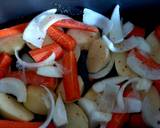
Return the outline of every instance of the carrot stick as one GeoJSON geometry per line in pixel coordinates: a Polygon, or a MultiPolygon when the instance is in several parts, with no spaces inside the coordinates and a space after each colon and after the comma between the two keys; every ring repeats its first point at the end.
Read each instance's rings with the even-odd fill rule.
{"type": "Polygon", "coordinates": [[[107,124],[107,127],[105,128],[122,128],[125,122],[126,123],[129,119],[129,114],[123,114],[125,113],[121,114],[113,113],[111,121],[110,120],[107,124]]]}
{"type": "Polygon", "coordinates": [[[137,26],[136,25],[132,31],[131,31],[127,37],[134,36],[132,35],[136,36],[139,36],[144,37],[145,35],[145,30],[142,28],[137,26]]]}
{"type": "Polygon", "coordinates": [[[56,59],[58,59],[62,57],[64,52],[63,53],[63,49],[56,43],[53,43],[48,45],[41,47],[43,48],[38,49],[40,48],[29,51],[29,53],[33,59],[37,62],[43,61],[44,60],[50,56],[52,52],[54,52],[56,56],[56,59]]]}
{"type": "Polygon", "coordinates": [[[28,24],[29,23],[25,23],[21,24],[11,27],[3,29],[0,30],[0,38],[5,38],[3,37],[11,36],[21,33],[23,33],[24,30],[28,24]]]}
{"type": "Polygon", "coordinates": [[[77,21],[73,19],[64,19],[59,21],[55,23],[54,22],[54,26],[58,27],[62,27],[67,28],[76,29],[88,31],[93,32],[98,32],[99,31],[96,27],[85,24],[81,22],[77,21]]]}
{"type": "Polygon", "coordinates": [[[43,85],[48,87],[54,90],[56,87],[56,79],[54,78],[41,76],[36,74],[36,72],[34,71],[24,71],[26,72],[18,71],[13,71],[11,72],[10,72],[5,76],[10,77],[14,77],[18,79],[20,79],[25,82],[27,83],[25,84],[37,85],[35,86],[43,85]]]}
{"type": "Polygon", "coordinates": [[[66,102],[72,102],[80,98],[80,91],[78,79],[77,64],[75,55],[73,51],[70,51],[68,52],[64,55],[63,62],[62,61],[64,68],[63,84],[64,87],[65,97],[66,102]]]}
{"type": "Polygon", "coordinates": [[[48,35],[55,41],[63,48],[67,50],[73,50],[74,49],[76,45],[76,41],[69,35],[66,34],[60,30],[53,26],[52,26],[50,27],[49,27],[48,31],[48,35]]]}
{"type": "Polygon", "coordinates": [[[10,64],[11,66],[12,59],[9,54],[5,53],[1,53],[0,56],[0,78],[4,77],[7,73],[9,69],[10,64]]]}
{"type": "MultiPolygon", "coordinates": [[[[43,123],[41,122],[22,122],[16,121],[4,120],[0,120],[0,128],[39,128],[39,126],[43,123]]],[[[50,123],[48,127],[49,128],[56,128],[53,123],[50,123]]]]}

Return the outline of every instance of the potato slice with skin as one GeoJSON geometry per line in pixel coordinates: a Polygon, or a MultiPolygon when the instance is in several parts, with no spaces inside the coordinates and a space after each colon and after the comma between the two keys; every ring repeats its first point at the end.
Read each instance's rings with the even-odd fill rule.
{"type": "MultiPolygon", "coordinates": [[[[65,103],[65,95],[63,86],[63,82],[62,80],[58,86],[57,91],[56,89],[57,94],[60,93],[65,103]]],[[[80,87],[80,92],[82,95],[84,88],[84,83],[81,77],[82,76],[78,76],[78,79],[80,87]]]]}
{"type": "Polygon", "coordinates": [[[132,71],[128,66],[126,62],[127,53],[125,52],[123,53],[114,53],[113,56],[115,61],[115,65],[117,73],[121,76],[126,76],[133,77],[138,75],[132,71]]]}
{"type": "Polygon", "coordinates": [[[4,117],[8,119],[22,121],[31,121],[34,117],[34,115],[29,111],[21,104],[16,101],[17,100],[12,97],[3,93],[0,93],[0,114],[4,117]]]}
{"type": "Polygon", "coordinates": [[[92,42],[100,37],[100,35],[97,31],[97,33],[93,32],[90,32],[81,30],[73,29],[69,29],[67,33],[68,34],[72,36],[76,41],[79,46],[80,46],[81,50],[88,50],[89,47],[92,42]]]}
{"type": "Polygon", "coordinates": [[[88,119],[86,115],[81,108],[77,105],[73,103],[69,104],[66,104],[66,107],[68,119],[68,123],[66,127],[67,128],[88,128],[89,126],[88,119]]]}
{"type": "Polygon", "coordinates": [[[29,87],[28,85],[27,94],[27,99],[25,103],[24,104],[25,107],[32,112],[38,114],[43,115],[47,115],[49,108],[50,104],[49,106],[50,102],[48,98],[47,99],[48,94],[46,92],[42,87],[38,86],[30,85],[29,87]]]}
{"type": "MultiPolygon", "coordinates": [[[[43,45],[44,46],[50,44],[54,42],[49,36],[50,35],[46,35],[43,45]]],[[[26,43],[29,48],[32,49],[36,49],[36,47],[29,43],[26,43]]]]}
{"type": "Polygon", "coordinates": [[[150,34],[146,39],[147,42],[151,48],[151,55],[154,60],[158,63],[160,63],[160,42],[156,37],[153,31],[151,34],[150,32],[150,34]]]}
{"type": "Polygon", "coordinates": [[[21,49],[22,49],[25,43],[23,39],[22,38],[22,34],[18,34],[18,35],[9,36],[4,38],[1,38],[0,41],[0,52],[5,52],[13,55],[16,48],[21,49]]]}
{"type": "Polygon", "coordinates": [[[87,68],[89,73],[95,73],[102,69],[104,67],[105,67],[108,62],[109,62],[110,58],[110,54],[109,50],[102,41],[101,39],[97,39],[99,40],[95,40],[94,43],[93,41],[89,48],[87,58],[87,68]]]}

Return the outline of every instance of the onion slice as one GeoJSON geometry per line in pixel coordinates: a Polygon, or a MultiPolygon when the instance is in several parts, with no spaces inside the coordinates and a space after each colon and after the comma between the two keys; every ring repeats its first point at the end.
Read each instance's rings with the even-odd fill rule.
{"type": "Polygon", "coordinates": [[[108,64],[102,69],[96,73],[90,73],[89,76],[90,78],[97,79],[101,78],[105,76],[109,73],[110,73],[110,72],[112,69],[114,64],[114,60],[112,56],[111,59],[109,63],[110,64],[108,64]]]}
{"type": "Polygon", "coordinates": [[[38,67],[37,72],[38,75],[49,77],[60,78],[63,76],[63,72],[60,66],[44,66],[42,67],[38,67]]]}
{"type": "Polygon", "coordinates": [[[42,85],[42,86],[46,91],[48,93],[48,97],[50,101],[50,109],[46,120],[45,121],[39,128],[47,128],[47,127],[51,121],[53,116],[54,112],[55,103],[54,98],[50,90],[46,87],[42,85]]]}
{"type": "Polygon", "coordinates": [[[99,13],[89,9],[85,8],[83,11],[83,22],[89,25],[95,26],[100,28],[101,29],[102,29],[103,34],[107,35],[111,30],[113,25],[111,21],[106,17],[99,13]]]}
{"type": "Polygon", "coordinates": [[[0,92],[2,93],[6,93],[11,94],[17,97],[17,100],[20,102],[25,102],[27,97],[27,90],[25,85],[21,80],[14,78],[10,77],[7,77],[0,79],[0,92]]]}
{"type": "Polygon", "coordinates": [[[119,11],[120,6],[118,5],[117,4],[113,11],[111,18],[111,20],[113,24],[112,30],[110,31],[109,35],[110,39],[114,42],[112,43],[118,44],[116,43],[121,43],[122,42],[124,38],[123,39],[122,26],[120,18],[120,9],[119,11]]]}
{"type": "Polygon", "coordinates": [[[96,83],[92,86],[92,88],[95,92],[99,93],[104,91],[107,85],[116,85],[121,83],[129,79],[128,77],[122,76],[117,76],[119,77],[114,77],[108,78],[96,83]]]}
{"type": "Polygon", "coordinates": [[[123,41],[122,43],[118,44],[113,44],[113,43],[107,36],[103,35],[102,38],[102,39],[109,49],[113,52],[125,52],[130,50],[138,46],[139,44],[139,43],[135,37],[133,36],[123,41]]]}
{"type": "Polygon", "coordinates": [[[118,106],[115,107],[113,111],[115,113],[136,113],[141,111],[142,107],[142,102],[140,100],[133,98],[124,98],[124,109],[123,109],[118,106]]]}
{"type": "Polygon", "coordinates": [[[35,68],[43,66],[53,65],[55,62],[55,57],[56,57],[55,53],[53,53],[46,59],[45,60],[38,63],[29,63],[24,61],[20,58],[18,54],[18,50],[15,50],[15,56],[17,60],[17,63],[21,65],[21,66],[25,68],[25,67],[28,68],[35,68]]]}
{"type": "Polygon", "coordinates": [[[147,65],[137,58],[134,52],[136,51],[132,50],[128,55],[127,59],[127,63],[130,68],[135,72],[141,76],[148,79],[152,80],[156,80],[160,79],[160,68],[157,69],[156,67],[156,69],[148,67],[147,65]]]}
{"type": "Polygon", "coordinates": [[[40,14],[34,18],[32,20],[29,24],[24,31],[23,35],[23,39],[27,42],[31,43],[33,45],[38,48],[41,48],[45,38],[47,31],[48,28],[53,24],[58,21],[65,19],[71,19],[70,17],[63,15],[59,14],[55,14],[57,10],[58,9],[51,9],[46,11],[45,11],[40,14]]]}
{"type": "Polygon", "coordinates": [[[123,26],[122,31],[123,29],[123,33],[124,39],[134,28],[134,24],[132,24],[132,23],[128,21],[129,22],[126,22],[123,26]]]}
{"type": "Polygon", "coordinates": [[[58,127],[66,125],[68,123],[67,114],[63,101],[60,94],[59,94],[57,99],[54,112],[53,117],[54,122],[56,125],[58,127]]]}

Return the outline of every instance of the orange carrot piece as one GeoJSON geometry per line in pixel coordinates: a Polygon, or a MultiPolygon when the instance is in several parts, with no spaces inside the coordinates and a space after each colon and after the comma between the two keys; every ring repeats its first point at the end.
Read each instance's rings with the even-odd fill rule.
{"type": "Polygon", "coordinates": [[[160,64],[159,64],[152,59],[149,55],[144,55],[137,49],[135,49],[134,52],[135,56],[139,59],[146,65],[151,68],[155,69],[159,69],[160,68],[160,64]]]}
{"type": "Polygon", "coordinates": [[[131,31],[127,37],[129,37],[133,35],[135,36],[139,36],[144,37],[145,35],[145,30],[142,28],[137,26],[136,25],[132,31],[131,31]]]}
{"type": "Polygon", "coordinates": [[[77,21],[73,19],[64,19],[59,21],[55,23],[54,22],[54,26],[59,27],[69,28],[83,30],[93,32],[98,32],[99,31],[96,27],[85,24],[81,22],[77,21]]]}
{"type": "Polygon", "coordinates": [[[0,38],[5,38],[3,37],[11,36],[21,33],[23,33],[24,30],[28,24],[29,23],[25,23],[21,24],[7,28],[3,29],[0,30],[0,38]]]}
{"type": "Polygon", "coordinates": [[[53,26],[49,27],[48,31],[48,35],[55,41],[63,48],[67,50],[73,50],[76,46],[76,42],[71,36],[66,34],[60,30],[53,26]]]}
{"type": "Polygon", "coordinates": [[[56,57],[56,59],[58,59],[62,57],[64,53],[62,48],[56,43],[51,43],[53,44],[46,45],[39,49],[39,48],[31,50],[30,52],[29,50],[29,53],[33,59],[37,62],[43,61],[44,60],[49,57],[52,53],[53,51],[55,53],[56,57]]]}
{"type": "Polygon", "coordinates": [[[12,59],[9,54],[5,53],[1,53],[0,56],[0,78],[4,77],[7,73],[9,69],[10,64],[11,66],[12,59]]]}
{"type": "MultiPolygon", "coordinates": [[[[24,122],[16,121],[4,120],[0,120],[0,128],[39,128],[39,126],[43,123],[41,122],[24,122]]],[[[47,128],[56,128],[54,124],[52,123],[51,122],[47,128]]]]}
{"type": "Polygon", "coordinates": [[[160,26],[157,26],[155,30],[155,33],[154,33],[159,40],[160,40],[160,26]]]}
{"type": "Polygon", "coordinates": [[[64,87],[65,97],[66,102],[72,102],[79,99],[80,97],[80,89],[78,79],[78,77],[77,64],[75,55],[73,51],[70,51],[68,52],[64,55],[63,62],[62,61],[64,68],[63,84],[64,87]]]}
{"type": "Polygon", "coordinates": [[[105,128],[122,128],[125,123],[128,122],[129,118],[129,114],[126,113],[125,115],[124,113],[122,114],[113,113],[111,121],[110,120],[107,124],[107,127],[105,128]]]}
{"type": "Polygon", "coordinates": [[[54,90],[56,87],[56,79],[54,78],[41,76],[36,74],[36,72],[34,71],[25,71],[24,73],[21,71],[14,71],[10,72],[5,76],[10,77],[14,77],[20,79],[28,84],[37,85],[35,86],[43,85],[50,88],[54,90]]]}

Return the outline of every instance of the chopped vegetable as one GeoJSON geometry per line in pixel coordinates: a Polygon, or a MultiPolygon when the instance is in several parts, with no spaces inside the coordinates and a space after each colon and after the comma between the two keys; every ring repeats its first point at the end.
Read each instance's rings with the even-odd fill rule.
{"type": "Polygon", "coordinates": [[[64,69],[63,82],[64,89],[65,95],[65,100],[68,102],[72,102],[79,99],[80,97],[80,89],[78,81],[77,63],[76,61],[75,54],[71,51],[68,52],[64,55],[63,62],[62,61],[64,69]]]}
{"type": "Polygon", "coordinates": [[[99,30],[97,28],[83,23],[72,19],[65,19],[58,21],[55,23],[54,22],[54,26],[67,28],[76,29],[88,31],[93,32],[98,32],[99,30]]]}
{"type": "Polygon", "coordinates": [[[53,26],[51,26],[50,28],[49,26],[48,32],[49,36],[55,41],[63,48],[67,50],[73,50],[76,46],[76,41],[71,36],[66,34],[60,30],[53,26]]]}
{"type": "Polygon", "coordinates": [[[155,33],[154,33],[156,37],[160,40],[160,26],[157,26],[155,30],[155,33]]]}
{"type": "Polygon", "coordinates": [[[136,26],[135,26],[133,30],[129,33],[128,37],[133,36],[133,35],[136,36],[144,37],[145,35],[145,30],[143,28],[136,26]]]}
{"type": "Polygon", "coordinates": [[[15,56],[17,60],[18,65],[19,64],[24,68],[35,68],[43,66],[47,66],[52,65],[55,63],[55,58],[56,56],[54,52],[46,59],[40,62],[36,63],[29,63],[24,61],[20,58],[18,54],[18,50],[15,50],[15,56]]]}
{"type": "Polygon", "coordinates": [[[64,105],[63,101],[60,94],[58,94],[58,98],[57,98],[54,111],[53,118],[54,122],[57,127],[64,126],[68,123],[68,121],[66,109],[64,105]]]}
{"type": "Polygon", "coordinates": [[[160,79],[160,64],[156,63],[149,55],[143,52],[136,49],[137,50],[132,50],[129,54],[127,58],[127,63],[130,68],[135,72],[141,76],[148,79],[155,80],[160,79]]]}
{"type": "Polygon", "coordinates": [[[10,57],[11,56],[5,53],[0,53],[0,78],[4,77],[7,73],[11,64],[12,60],[12,58],[10,57]]]}
{"type": "Polygon", "coordinates": [[[134,28],[134,24],[133,24],[130,22],[126,22],[123,26],[122,28],[123,32],[123,36],[126,37],[134,28]]]}
{"type": "Polygon", "coordinates": [[[60,59],[63,55],[64,53],[62,48],[56,43],[51,43],[53,44],[46,45],[39,49],[39,48],[29,51],[29,53],[33,59],[37,62],[38,62],[42,61],[46,59],[53,53],[55,53],[56,57],[55,59],[60,59]]]}
{"type": "MultiPolygon", "coordinates": [[[[0,126],[4,128],[15,128],[16,125],[16,128],[37,128],[43,123],[41,122],[27,122],[23,121],[22,123],[22,121],[18,121],[4,120],[0,120],[0,126]]],[[[50,123],[47,128],[55,128],[54,124],[52,123],[50,123]]]]}
{"type": "Polygon", "coordinates": [[[17,102],[17,100],[11,96],[1,93],[0,94],[0,107],[1,115],[7,119],[19,121],[29,121],[33,120],[34,116],[33,113],[32,113],[24,107],[21,103],[17,102]]]}
{"type": "Polygon", "coordinates": [[[85,8],[83,11],[83,22],[89,25],[96,26],[100,28],[101,29],[102,29],[103,34],[108,34],[111,30],[113,26],[113,24],[111,20],[110,20],[106,17],[99,13],[89,9],[85,8]]]}
{"type": "Polygon", "coordinates": [[[10,77],[14,77],[23,81],[27,84],[35,85],[38,86],[43,85],[48,87],[54,90],[56,87],[56,80],[54,78],[46,77],[38,75],[37,75],[35,71],[24,71],[26,72],[18,71],[14,71],[10,72],[5,76],[10,77]]]}
{"type": "Polygon", "coordinates": [[[6,77],[1,79],[0,80],[0,92],[2,93],[6,93],[11,94],[17,97],[18,102],[25,102],[27,98],[27,90],[25,85],[24,82],[18,79],[10,77],[6,77]]]}
{"type": "Polygon", "coordinates": [[[41,86],[29,85],[27,88],[27,99],[25,103],[24,101],[24,105],[27,109],[36,114],[43,115],[47,115],[48,112],[50,107],[50,102],[48,98],[48,94],[47,93],[41,86]]]}
{"type": "Polygon", "coordinates": [[[112,42],[113,40],[113,43],[117,44],[122,42],[123,40],[123,36],[124,38],[122,30],[122,26],[120,18],[120,9],[119,11],[120,6],[118,5],[117,4],[112,13],[111,20],[113,24],[113,26],[109,34],[109,36],[111,40],[112,42]]]}
{"type": "Polygon", "coordinates": [[[43,76],[57,78],[62,78],[63,76],[63,70],[60,65],[55,65],[53,66],[47,66],[39,67],[37,70],[37,74],[43,76]]]}
{"type": "Polygon", "coordinates": [[[112,116],[112,117],[111,121],[108,122],[106,126],[108,127],[106,128],[122,128],[125,123],[129,120],[129,114],[120,114],[114,113],[112,116]]]}
{"type": "Polygon", "coordinates": [[[53,96],[50,90],[46,87],[42,85],[43,89],[44,88],[48,95],[48,97],[50,101],[50,105],[49,109],[50,107],[48,114],[47,119],[43,122],[39,128],[46,128],[48,126],[52,119],[54,113],[55,105],[55,101],[53,96]]]}
{"type": "Polygon", "coordinates": [[[21,33],[23,33],[23,32],[25,28],[28,24],[29,23],[22,23],[24,24],[15,25],[15,26],[3,29],[0,30],[0,38],[4,38],[5,37],[17,35],[21,33]]]}

